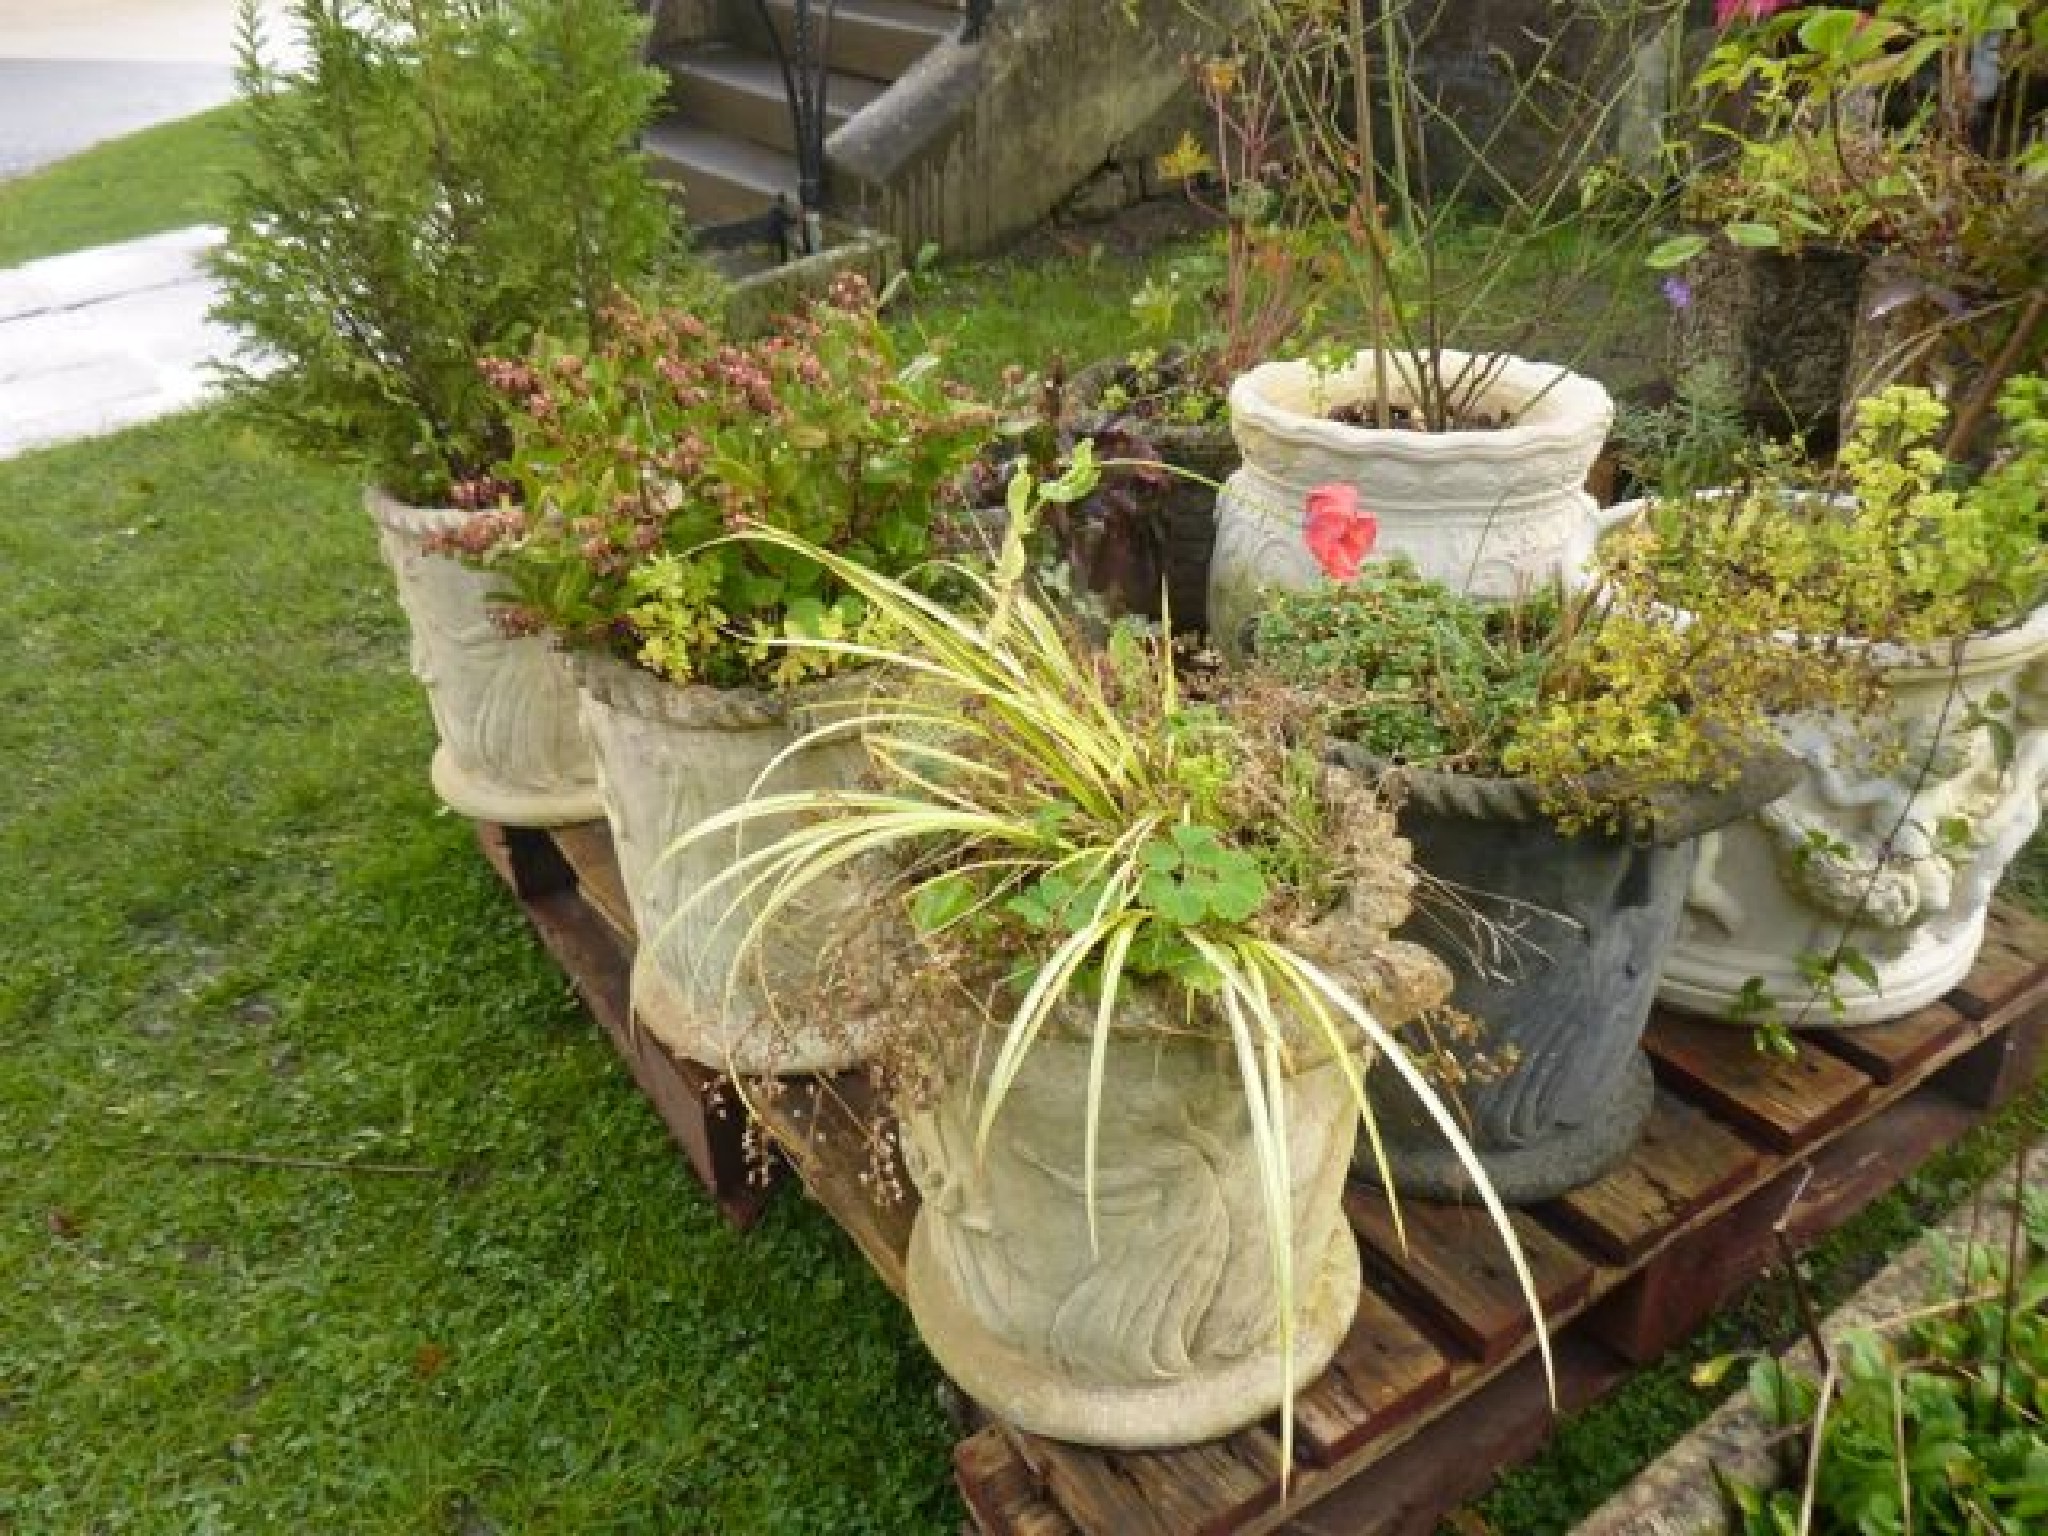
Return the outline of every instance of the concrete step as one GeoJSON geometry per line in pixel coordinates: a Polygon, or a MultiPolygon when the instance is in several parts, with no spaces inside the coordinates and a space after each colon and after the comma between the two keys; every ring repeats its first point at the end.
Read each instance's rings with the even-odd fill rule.
{"type": "Polygon", "coordinates": [[[749,218],[765,211],[783,193],[795,207],[798,176],[794,156],[693,122],[670,117],[652,126],[643,142],[657,174],[680,188],[685,216],[692,225],[703,226],[749,218]]]}
{"type": "MultiPolygon", "coordinates": [[[[795,134],[781,72],[774,60],[726,43],[707,43],[674,52],[659,60],[670,76],[669,104],[676,117],[787,154],[795,149],[795,134]]],[[[833,73],[827,76],[826,111],[828,134],[883,93],[885,84],[855,75],[833,73]]]]}
{"type": "MultiPolygon", "coordinates": [[[[893,82],[907,72],[936,43],[959,32],[963,17],[957,6],[921,3],[917,0],[838,0],[828,40],[830,66],[835,70],[878,81],[893,82]]],[[[770,19],[787,46],[793,36],[797,0],[767,0],[770,19]]],[[[821,13],[814,0],[814,16],[821,13]]]]}

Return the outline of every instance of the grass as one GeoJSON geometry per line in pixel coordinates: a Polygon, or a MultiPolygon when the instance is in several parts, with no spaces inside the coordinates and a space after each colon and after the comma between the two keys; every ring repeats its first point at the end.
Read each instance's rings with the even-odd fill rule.
{"type": "Polygon", "coordinates": [[[0,269],[47,256],[219,220],[241,158],[234,134],[236,108],[229,106],[115,139],[25,177],[0,182],[0,269]]]}
{"type": "Polygon", "coordinates": [[[16,1536],[79,1532],[949,1532],[957,1527],[934,1377],[900,1310],[824,1216],[789,1197],[744,1239],[724,1226],[474,850],[466,824],[438,811],[424,780],[432,733],[356,487],[204,414],[0,465],[0,627],[11,639],[0,660],[0,926],[10,949],[0,984],[0,1530],[16,1536]],[[226,1166],[197,1159],[218,1152],[371,1160],[449,1170],[442,1178],[226,1166]]]}

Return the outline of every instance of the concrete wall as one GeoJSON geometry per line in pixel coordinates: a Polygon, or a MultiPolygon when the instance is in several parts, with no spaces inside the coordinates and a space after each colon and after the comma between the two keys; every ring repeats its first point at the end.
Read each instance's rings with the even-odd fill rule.
{"type": "MultiPolygon", "coordinates": [[[[1186,83],[1185,59],[1214,41],[1214,31],[1191,15],[1187,0],[1135,0],[1128,20],[1117,0],[999,0],[980,43],[944,42],[872,106],[833,135],[827,145],[833,201],[848,216],[895,235],[910,252],[932,241],[951,253],[983,249],[1040,221],[1107,163],[1137,160],[1149,146],[1150,131],[1186,83]]],[[[1251,0],[1221,0],[1206,7],[1220,24],[1249,12],[1251,0]]]]}

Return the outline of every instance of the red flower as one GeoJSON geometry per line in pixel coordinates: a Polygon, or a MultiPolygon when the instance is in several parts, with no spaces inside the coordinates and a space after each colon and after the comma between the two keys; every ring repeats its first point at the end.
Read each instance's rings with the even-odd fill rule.
{"type": "Polygon", "coordinates": [[[1798,0],[1715,0],[1715,20],[1717,27],[1724,29],[1737,20],[1762,20],[1795,4],[1798,0]]]}
{"type": "Polygon", "coordinates": [[[1336,483],[1314,487],[1308,494],[1304,542],[1324,572],[1335,581],[1354,579],[1364,558],[1373,550],[1378,531],[1377,519],[1359,506],[1357,489],[1350,484],[1336,483]]]}

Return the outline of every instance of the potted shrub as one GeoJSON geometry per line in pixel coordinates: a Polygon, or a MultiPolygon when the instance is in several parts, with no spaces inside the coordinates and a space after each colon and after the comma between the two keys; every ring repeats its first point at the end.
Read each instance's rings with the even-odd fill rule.
{"type": "MultiPolygon", "coordinates": [[[[1624,1159],[1649,1113],[1653,1083],[1639,1044],[1685,893],[1699,834],[1788,787],[1792,766],[1774,753],[1773,707],[1830,697],[1836,671],[1811,649],[1770,647],[1781,607],[1768,589],[1734,598],[1687,625],[1674,622],[1640,530],[1612,541],[1599,582],[1506,605],[1485,605],[1418,574],[1407,562],[1362,564],[1371,525],[1347,546],[1325,523],[1342,510],[1320,507],[1310,535],[1333,582],[1275,596],[1254,622],[1254,665],[1315,697],[1351,760],[1399,794],[1399,824],[1424,879],[1415,916],[1401,933],[1435,948],[1457,978],[1452,1000],[1475,1027],[1430,1046],[1461,1098],[1469,1135],[1494,1185],[1508,1201],[1543,1200],[1599,1177],[1624,1159]]],[[[1388,1112],[1388,1161],[1403,1187],[1443,1196],[1456,1192],[1463,1174],[1425,1138],[1415,1117],[1388,1112]]],[[[1347,486],[1323,494],[1348,501],[1347,486]]]]}
{"type": "Polygon", "coordinates": [[[1941,996],[1971,969],[1995,886],[2037,825],[2048,774],[2048,517],[2048,379],[2019,376],[2001,394],[2004,443],[1987,472],[1964,481],[1936,447],[1949,413],[1926,392],[1896,387],[1862,403],[1837,475],[1804,491],[1778,476],[1715,498],[1650,506],[1665,552],[1664,580],[1675,606],[1699,611],[1756,582],[1760,569],[1794,595],[1783,628],[1883,679],[1856,710],[1795,714],[1781,724],[1805,771],[1794,793],[1709,840],[1662,988],[1667,1001],[1702,1013],[1827,1026],[1898,1018],[1941,996]]]}
{"type": "Polygon", "coordinates": [[[573,687],[543,638],[505,636],[486,616],[487,580],[426,548],[462,521],[452,488],[489,468],[507,447],[503,408],[477,370],[486,355],[517,348],[539,328],[571,335],[592,326],[614,286],[648,280],[672,248],[673,214],[633,148],[662,86],[638,61],[642,22],[618,0],[517,0],[481,7],[450,0],[292,0],[286,11],[304,63],[287,67],[269,57],[254,4],[244,4],[237,71],[249,168],[238,180],[214,268],[223,292],[216,313],[247,338],[249,357],[225,371],[230,401],[303,450],[361,464],[372,483],[366,499],[413,628],[413,659],[440,734],[433,781],[445,802],[469,816],[528,825],[590,819],[599,813],[592,766],[576,725],[573,687]]]}
{"type": "Polygon", "coordinates": [[[1685,355],[1734,339],[1729,326],[1715,326],[1723,287],[1765,291],[1768,279],[1803,272],[1796,291],[1750,321],[1743,339],[1770,337],[1784,370],[1767,388],[1801,428],[1810,428],[1892,381],[1920,382],[1940,389],[1955,402],[1949,457],[1972,458],[2005,377],[2030,366],[2048,310],[2048,161],[2043,158],[2041,77],[2048,68],[2048,36],[2008,5],[1950,5],[1939,0],[1880,0],[1870,7],[1757,5],[1732,8],[1731,25],[1698,76],[1706,98],[1741,102],[1730,123],[1709,128],[1732,142],[1730,158],[1687,181],[1687,210],[1719,230],[1668,240],[1652,257],[1659,265],[1685,265],[1698,301],[1678,317],[1685,355]]]}
{"type": "Polygon", "coordinates": [[[812,723],[860,694],[849,654],[781,648],[786,636],[858,638],[867,624],[861,595],[830,566],[773,548],[725,542],[728,530],[753,523],[782,528],[899,576],[927,560],[933,514],[990,429],[988,412],[961,399],[921,360],[901,365],[864,282],[844,277],[824,302],[749,344],[729,344],[695,315],[620,304],[609,311],[600,344],[584,352],[544,344],[532,359],[491,365],[512,429],[503,506],[480,513],[460,534],[461,547],[495,582],[516,626],[549,630],[569,649],[640,945],[631,982],[635,1017],[674,1051],[720,1069],[750,1074],[834,1070],[859,1059],[856,1046],[775,1005],[776,994],[804,985],[846,892],[818,890],[804,910],[785,908],[742,975],[731,964],[747,924],[685,901],[744,851],[744,843],[667,852],[684,829],[744,799],[758,783],[821,790],[851,784],[860,756],[853,742],[796,745],[812,723]]]}
{"type": "MultiPolygon", "coordinates": [[[[1389,1029],[1437,1000],[1445,979],[1428,954],[1385,937],[1405,909],[1410,875],[1389,818],[1368,791],[1284,736],[1280,714],[1249,723],[1184,692],[1167,641],[1121,625],[1097,653],[1019,585],[1035,490],[1020,476],[999,569],[950,608],[842,558],[763,531],[740,541],[817,560],[863,597],[891,638],[889,706],[834,732],[860,731],[874,786],[852,793],[767,795],[693,829],[681,848],[725,847],[735,831],[765,820],[786,829],[700,893],[708,906],[764,884],[788,902],[860,861],[873,898],[841,936],[825,1012],[878,1025],[876,1063],[899,1114],[905,1160],[922,1196],[910,1244],[907,1299],[940,1365],[992,1414],[1020,1428],[1086,1443],[1139,1448],[1214,1438],[1266,1415],[1320,1369],[1351,1324],[1360,1281],[1340,1198],[1366,1091],[1366,1059],[1428,1091],[1389,1029]]],[[[1085,453],[1047,495],[1085,496],[1094,472],[1085,453]]],[[[871,655],[869,648],[799,636],[789,649],[871,655]]]]}
{"type": "MultiPolygon", "coordinates": [[[[1418,79],[1409,66],[1423,44],[1389,14],[1369,29],[1355,9],[1260,7],[1255,46],[1282,50],[1286,119],[1292,125],[1290,205],[1309,228],[1323,232],[1347,292],[1348,340],[1305,361],[1267,361],[1236,378],[1229,392],[1230,423],[1244,462],[1221,493],[1209,592],[1210,628],[1227,651],[1239,645],[1263,589],[1309,586],[1319,575],[1302,550],[1308,491],[1323,484],[1348,484],[1371,501],[1380,519],[1382,552],[1407,556],[1424,575],[1492,600],[1535,592],[1558,573],[1595,509],[1585,487],[1613,415],[1606,389],[1566,367],[1516,356],[1537,326],[1567,307],[1586,314],[1584,345],[1595,346],[1616,306],[1588,298],[1624,230],[1581,220],[1577,165],[1567,153],[1539,185],[1519,186],[1487,166],[1486,145],[1473,142],[1457,175],[1436,180],[1427,147],[1454,129],[1436,88],[1418,79]],[[1512,205],[1495,220],[1474,219],[1472,205],[1495,192],[1512,205]],[[1512,291],[1514,319],[1501,320],[1502,293],[1512,291]]],[[[1565,65],[1552,54],[1516,87],[1510,114],[1565,65]]],[[[1590,132],[1615,104],[1588,90],[1575,103],[1590,132]]]]}

